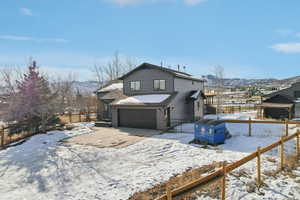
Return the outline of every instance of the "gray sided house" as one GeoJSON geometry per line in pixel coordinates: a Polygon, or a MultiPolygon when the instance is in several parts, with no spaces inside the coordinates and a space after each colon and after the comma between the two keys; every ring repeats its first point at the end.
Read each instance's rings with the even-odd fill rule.
{"type": "Polygon", "coordinates": [[[265,99],[261,105],[262,110],[263,112],[263,116],[268,118],[287,119],[296,118],[300,118],[300,82],[297,82],[290,87],[270,94],[264,96],[265,99]]]}
{"type": "Polygon", "coordinates": [[[102,87],[96,91],[96,92],[98,99],[98,106],[97,115],[98,120],[112,121],[111,120],[112,116],[111,115],[111,103],[117,100],[124,98],[123,91],[123,85],[122,81],[116,80],[117,81],[112,81],[102,87]]]}
{"type": "Polygon", "coordinates": [[[123,81],[123,94],[127,97],[114,101],[111,105],[111,109],[112,123],[114,127],[124,126],[127,127],[141,128],[158,129],[163,130],[177,123],[185,121],[191,121],[199,119],[203,117],[204,81],[193,77],[189,74],[167,68],[146,63],[142,64],[119,79],[123,81]]]}

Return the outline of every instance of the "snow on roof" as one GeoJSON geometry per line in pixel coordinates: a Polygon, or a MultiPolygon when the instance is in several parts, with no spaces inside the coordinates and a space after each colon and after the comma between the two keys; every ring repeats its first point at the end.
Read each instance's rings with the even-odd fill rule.
{"type": "Polygon", "coordinates": [[[191,98],[195,99],[199,98],[198,97],[201,92],[201,90],[199,90],[195,92],[191,97],[191,98]]]}
{"type": "Polygon", "coordinates": [[[118,89],[121,90],[123,89],[123,83],[113,83],[109,85],[108,86],[103,88],[97,91],[100,92],[106,92],[118,89]]]}
{"type": "Polygon", "coordinates": [[[129,97],[125,99],[123,99],[117,102],[116,104],[120,105],[123,104],[136,104],[153,103],[160,103],[167,99],[170,95],[168,94],[154,94],[152,95],[140,95],[129,97]]]}

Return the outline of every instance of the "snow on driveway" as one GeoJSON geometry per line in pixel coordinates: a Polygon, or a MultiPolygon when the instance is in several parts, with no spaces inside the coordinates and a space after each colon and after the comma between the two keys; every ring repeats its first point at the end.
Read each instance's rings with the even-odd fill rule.
{"type": "Polygon", "coordinates": [[[106,148],[99,148],[88,146],[75,145],[66,143],[58,143],[58,141],[69,136],[82,134],[91,131],[87,125],[81,124],[79,129],[72,131],[53,131],[46,134],[42,134],[34,136],[21,145],[9,148],[0,152],[0,194],[1,198],[10,200],[29,199],[70,199],[74,200],[79,199],[99,199],[103,200],[120,199],[126,199],[136,192],[144,190],[169,179],[173,175],[181,173],[187,169],[197,167],[217,161],[229,160],[230,161],[237,160],[246,154],[231,152],[225,155],[212,150],[208,150],[185,144],[193,138],[193,134],[166,134],[147,139],[122,149],[106,148]]]}
{"type": "MultiPolygon", "coordinates": [[[[62,139],[73,136],[91,132],[90,124],[79,123],[77,129],[70,131],[53,131],[46,134],[42,134],[34,136],[24,143],[18,146],[9,148],[0,152],[0,199],[19,200],[35,199],[40,200],[58,200],[62,199],[71,200],[88,200],[92,199],[111,200],[126,200],[136,192],[143,191],[167,180],[174,175],[179,174],[191,168],[194,168],[209,164],[215,161],[225,161],[233,162],[249,154],[242,152],[236,152],[226,149],[222,152],[211,149],[205,149],[187,143],[193,139],[193,134],[187,133],[168,133],[145,139],[137,143],[121,149],[109,148],[99,148],[59,142],[62,139]]],[[[276,169],[276,165],[263,159],[262,164],[269,170],[276,169]]],[[[255,172],[255,161],[245,164],[244,166],[255,172]]],[[[234,187],[229,191],[233,193],[237,191],[239,187],[234,187]]],[[[227,147],[236,145],[233,143],[227,147]]],[[[246,144],[246,139],[242,144],[246,144]]],[[[238,194],[235,199],[239,199],[238,194]]]]}

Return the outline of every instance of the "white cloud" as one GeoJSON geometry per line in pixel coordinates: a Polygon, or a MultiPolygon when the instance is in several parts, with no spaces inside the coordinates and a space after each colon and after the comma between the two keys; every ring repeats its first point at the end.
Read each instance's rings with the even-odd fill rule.
{"type": "Polygon", "coordinates": [[[36,38],[25,36],[8,35],[0,35],[0,40],[7,40],[22,41],[26,41],[43,42],[52,42],[61,43],[65,43],[69,42],[68,40],[61,38],[36,38]]]}
{"type": "Polygon", "coordinates": [[[279,52],[288,53],[300,53],[300,41],[299,43],[295,42],[292,42],[288,43],[281,43],[273,45],[271,48],[279,52]]]}
{"type": "Polygon", "coordinates": [[[184,0],[185,4],[193,6],[194,5],[195,5],[206,2],[206,0],[184,0]]]}
{"type": "Polygon", "coordinates": [[[32,40],[32,38],[30,37],[21,36],[9,35],[0,35],[0,40],[12,40],[21,41],[25,41],[32,40]]]}
{"type": "Polygon", "coordinates": [[[24,15],[29,16],[33,16],[32,10],[31,10],[27,8],[20,8],[20,12],[24,15]]]}
{"type": "Polygon", "coordinates": [[[112,0],[113,2],[114,3],[115,3],[122,7],[127,6],[134,5],[142,2],[144,0],[112,0]]]}

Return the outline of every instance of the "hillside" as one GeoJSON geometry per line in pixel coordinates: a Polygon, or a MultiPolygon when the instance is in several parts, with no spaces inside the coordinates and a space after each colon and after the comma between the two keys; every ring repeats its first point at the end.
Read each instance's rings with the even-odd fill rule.
{"type": "MultiPolygon", "coordinates": [[[[271,78],[267,79],[253,79],[233,78],[225,78],[224,80],[224,84],[227,86],[235,86],[233,87],[240,86],[249,86],[260,85],[275,86],[279,85],[284,86],[288,86],[296,82],[299,82],[300,80],[300,76],[294,76],[296,77],[292,77],[284,79],[275,79],[271,78]]],[[[208,81],[209,86],[210,85],[215,85],[217,81],[215,76],[213,75],[207,75],[202,77],[208,81]]]]}

